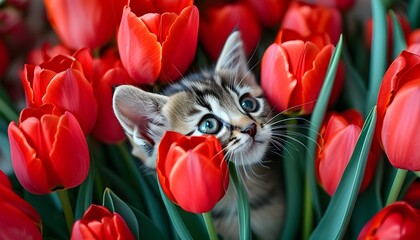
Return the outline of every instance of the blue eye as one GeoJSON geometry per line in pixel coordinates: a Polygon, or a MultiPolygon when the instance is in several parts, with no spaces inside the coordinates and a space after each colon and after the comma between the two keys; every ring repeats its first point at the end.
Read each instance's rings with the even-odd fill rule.
{"type": "Polygon", "coordinates": [[[215,134],[220,130],[222,125],[219,120],[211,116],[205,116],[200,122],[198,126],[198,130],[202,133],[207,134],[215,134]]]}
{"type": "Polygon", "coordinates": [[[254,112],[258,111],[259,107],[259,105],[258,101],[254,98],[248,95],[245,95],[240,98],[240,104],[243,110],[247,112],[254,112]]]}

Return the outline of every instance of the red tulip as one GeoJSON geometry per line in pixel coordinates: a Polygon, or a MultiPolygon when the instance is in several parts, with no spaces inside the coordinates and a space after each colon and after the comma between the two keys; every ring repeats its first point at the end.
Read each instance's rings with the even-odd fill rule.
{"type": "Polygon", "coordinates": [[[420,136],[418,133],[418,124],[420,120],[420,84],[420,55],[414,54],[404,50],[394,61],[390,66],[384,76],[380,88],[378,96],[377,107],[378,116],[376,130],[377,135],[390,162],[394,167],[409,170],[416,171],[420,171],[420,136]]]}
{"type": "Polygon", "coordinates": [[[368,239],[377,239],[400,240],[410,240],[418,238],[418,231],[420,224],[420,214],[419,210],[413,208],[408,204],[404,202],[396,202],[380,210],[363,228],[358,237],[359,240],[368,239]]]}
{"type": "Polygon", "coordinates": [[[122,217],[116,212],[112,213],[109,210],[102,206],[92,204],[87,210],[82,218],[76,222],[73,226],[71,238],[72,240],[93,239],[122,239],[126,240],[135,239],[133,235],[128,226],[122,217]]]}
{"type": "Polygon", "coordinates": [[[1,211],[0,218],[0,239],[26,239],[43,240],[41,232],[42,226],[41,218],[32,206],[19,196],[12,190],[10,182],[5,174],[0,169],[0,207],[1,211]]]}
{"type": "MultiPolygon", "coordinates": [[[[321,185],[327,193],[331,196],[333,195],[340,181],[346,167],[350,159],[361,131],[363,124],[363,119],[361,114],[355,110],[348,110],[340,114],[336,113],[330,113],[326,118],[321,128],[318,142],[316,163],[315,165],[318,178],[321,185]]],[[[360,191],[363,191],[367,186],[375,173],[377,160],[378,158],[377,147],[372,147],[369,156],[368,161],[360,191]]]]}
{"type": "Polygon", "coordinates": [[[409,35],[407,39],[407,48],[406,50],[413,53],[420,55],[420,29],[414,29],[409,35]]]}
{"type": "MultiPolygon", "coordinates": [[[[334,46],[329,41],[328,36],[319,34],[309,36],[306,38],[302,37],[297,33],[290,30],[284,30],[279,32],[276,42],[269,46],[264,53],[261,64],[261,84],[267,99],[276,110],[280,112],[303,114],[310,114],[313,110],[324,80],[332,54],[334,50],[334,46]],[[293,36],[297,37],[296,40],[290,40],[293,36]]],[[[338,96],[344,82],[344,76],[342,66],[340,63],[339,65],[330,101],[332,104],[338,96]]]]}
{"type": "Polygon", "coordinates": [[[336,8],[343,11],[344,10],[349,10],[355,5],[356,1],[354,0],[317,0],[314,2],[318,5],[323,5],[329,7],[336,8]]]}
{"type": "Polygon", "coordinates": [[[90,162],[89,152],[86,140],[82,130],[75,117],[71,113],[66,112],[62,115],[57,115],[53,114],[54,110],[52,105],[44,105],[39,109],[27,108],[22,111],[18,126],[13,122],[9,123],[8,131],[12,163],[16,175],[22,186],[30,192],[36,194],[45,194],[59,189],[70,188],[80,185],[84,180],[88,173],[90,162]]]}
{"type": "Polygon", "coordinates": [[[140,84],[153,84],[158,79],[163,82],[170,82],[179,79],[186,71],[193,60],[195,55],[197,42],[199,13],[195,6],[188,6],[182,10],[179,15],[172,12],[166,12],[161,14],[155,13],[151,13],[138,17],[132,12],[130,7],[125,7],[118,33],[118,47],[122,63],[133,80],[140,84]]]}
{"type": "MultiPolygon", "coordinates": [[[[392,50],[394,45],[393,40],[394,39],[393,34],[393,28],[392,19],[390,14],[387,14],[387,43],[389,56],[391,56],[392,50]]],[[[365,24],[365,40],[367,45],[369,49],[371,48],[372,38],[372,33],[374,24],[372,18],[369,18],[365,24]]],[[[399,21],[401,25],[405,39],[407,39],[411,29],[410,24],[406,16],[402,15],[403,14],[396,13],[397,18],[399,21]]]]}
{"type": "Polygon", "coordinates": [[[420,42],[420,28],[416,29],[415,29],[409,33],[407,40],[407,46],[409,46],[413,44],[419,44],[420,42]]]}
{"type": "Polygon", "coordinates": [[[290,6],[286,12],[281,25],[281,29],[290,29],[296,31],[304,37],[310,36],[311,34],[318,33],[327,33],[330,38],[332,43],[335,44],[338,42],[340,34],[342,33],[341,18],[340,12],[336,9],[318,5],[312,5],[304,3],[298,2],[293,2],[290,6]]]}
{"type": "Polygon", "coordinates": [[[43,44],[41,48],[31,50],[28,55],[27,58],[26,62],[27,64],[38,65],[42,63],[43,62],[49,61],[52,57],[59,55],[72,55],[73,51],[59,44],[51,46],[52,45],[47,42],[43,44]]]}
{"type": "Polygon", "coordinates": [[[251,5],[253,10],[258,17],[262,24],[263,25],[267,27],[277,27],[280,23],[287,8],[292,1],[290,0],[266,0],[262,1],[256,0],[245,0],[245,2],[247,2],[251,5]]]}
{"type": "Polygon", "coordinates": [[[229,179],[227,164],[224,158],[220,144],[216,138],[212,135],[188,137],[178,133],[167,131],[161,141],[158,149],[157,170],[158,178],[163,189],[167,196],[175,203],[185,210],[194,213],[202,213],[210,211],[224,195],[228,187],[229,179]]]}
{"type": "Polygon", "coordinates": [[[4,174],[4,173],[0,168],[0,186],[2,186],[12,190],[12,186],[6,174],[4,174]]]}
{"type": "Polygon", "coordinates": [[[6,71],[7,71],[9,64],[9,54],[6,46],[3,41],[0,41],[0,76],[1,78],[6,71]]]}
{"type": "Polygon", "coordinates": [[[420,182],[417,178],[417,180],[411,183],[404,197],[404,201],[411,205],[413,207],[419,209],[420,207],[420,182]]]}
{"type": "Polygon", "coordinates": [[[120,61],[115,53],[111,51],[107,51],[101,58],[95,59],[94,64],[95,73],[94,75],[93,86],[98,105],[98,116],[94,127],[91,133],[98,140],[105,143],[115,143],[125,139],[125,134],[113,111],[112,104],[113,87],[123,84],[134,84],[134,81],[129,76],[125,69],[122,66],[120,61]]]}
{"type": "Polygon", "coordinates": [[[148,0],[138,0],[134,1],[130,1],[129,4],[130,7],[135,14],[139,16],[149,13],[159,13],[161,14],[167,12],[172,12],[178,14],[180,14],[185,7],[191,6],[195,3],[194,2],[193,0],[179,0],[175,1],[171,0],[156,0],[152,1],[148,0]]]}
{"type": "Polygon", "coordinates": [[[27,107],[39,107],[44,104],[54,104],[62,112],[67,111],[71,112],[79,122],[85,134],[88,134],[92,129],[95,123],[97,114],[97,102],[95,98],[91,82],[93,71],[93,63],[91,55],[85,48],[76,52],[73,56],[63,55],[58,55],[38,65],[34,65],[26,64],[22,76],[22,82],[25,91],[27,107]]]}
{"type": "Polygon", "coordinates": [[[237,2],[221,5],[216,5],[203,9],[203,13],[200,20],[200,29],[199,33],[200,41],[211,59],[215,60],[219,57],[225,42],[230,34],[236,28],[241,32],[241,36],[243,41],[246,54],[249,55],[254,51],[260,38],[261,31],[258,20],[251,6],[245,2],[237,2]]]}
{"type": "Polygon", "coordinates": [[[62,0],[58,1],[54,0],[44,0],[46,10],[50,23],[62,42],[68,47],[72,49],[77,49],[85,47],[94,49],[103,45],[111,40],[120,20],[119,15],[122,10],[122,0],[62,0]]]}

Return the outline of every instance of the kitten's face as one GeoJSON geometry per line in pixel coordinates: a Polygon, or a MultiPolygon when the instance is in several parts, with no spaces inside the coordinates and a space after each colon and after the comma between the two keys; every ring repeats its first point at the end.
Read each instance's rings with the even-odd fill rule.
{"type": "Polygon", "coordinates": [[[267,103],[263,97],[262,90],[256,84],[250,85],[255,80],[246,78],[253,78],[252,74],[244,77],[237,76],[235,72],[226,71],[217,73],[202,73],[195,77],[199,78],[192,81],[183,80],[185,90],[177,92],[169,97],[168,102],[163,108],[163,113],[167,117],[168,121],[169,130],[177,131],[186,135],[197,135],[210,134],[216,136],[219,140],[224,150],[226,159],[242,165],[246,165],[260,162],[264,156],[271,138],[271,126],[265,123],[269,120],[270,109],[267,103]]]}
{"type": "Polygon", "coordinates": [[[215,135],[221,143],[227,159],[238,164],[247,165],[261,162],[272,136],[271,127],[267,122],[270,118],[270,109],[264,98],[261,88],[257,85],[253,75],[247,66],[246,58],[243,49],[243,45],[238,32],[233,32],[228,39],[213,72],[203,72],[190,76],[170,86],[163,95],[147,92],[132,86],[120,86],[116,88],[113,100],[114,111],[125,131],[133,146],[133,154],[143,160],[147,166],[154,167],[158,145],[165,131],[170,130],[187,135],[199,135],[208,134],[215,135]]]}

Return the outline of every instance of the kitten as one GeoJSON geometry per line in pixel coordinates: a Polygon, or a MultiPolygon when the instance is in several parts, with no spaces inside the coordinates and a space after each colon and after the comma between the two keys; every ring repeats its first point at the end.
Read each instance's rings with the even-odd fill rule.
{"type": "MultiPolygon", "coordinates": [[[[157,147],[161,138],[166,130],[176,131],[186,135],[195,135],[212,134],[216,136],[225,150],[225,158],[235,163],[247,191],[251,209],[251,227],[254,234],[261,239],[273,239],[278,238],[283,221],[284,205],[281,174],[279,168],[280,164],[267,154],[270,145],[275,143],[273,126],[269,123],[272,119],[272,111],[263,96],[263,92],[256,82],[254,76],[248,68],[239,32],[233,32],[227,40],[220,56],[213,71],[203,71],[186,77],[170,86],[161,94],[147,92],[133,86],[124,85],[116,88],[113,100],[114,111],[133,146],[133,154],[141,159],[145,165],[151,168],[155,168],[157,147]]],[[[238,239],[239,231],[235,191],[231,186],[228,190],[224,198],[220,201],[212,212],[217,231],[226,239],[238,239]]]]}

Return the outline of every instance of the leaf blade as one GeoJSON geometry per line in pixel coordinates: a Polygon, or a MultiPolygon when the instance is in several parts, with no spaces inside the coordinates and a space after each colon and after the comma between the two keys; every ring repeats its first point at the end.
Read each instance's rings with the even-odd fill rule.
{"type": "Polygon", "coordinates": [[[333,195],[325,213],[323,217],[311,235],[309,239],[342,239],[350,219],[351,214],[355,204],[360,187],[362,182],[368,156],[374,133],[376,121],[376,107],[374,107],[368,116],[363,127],[351,158],[344,172],[341,180],[334,195],[333,195]]]}

